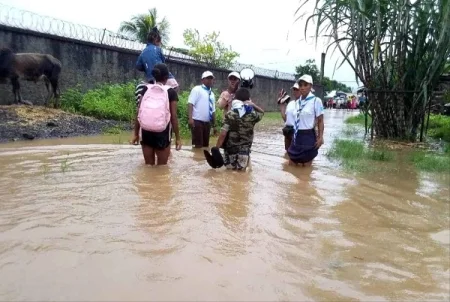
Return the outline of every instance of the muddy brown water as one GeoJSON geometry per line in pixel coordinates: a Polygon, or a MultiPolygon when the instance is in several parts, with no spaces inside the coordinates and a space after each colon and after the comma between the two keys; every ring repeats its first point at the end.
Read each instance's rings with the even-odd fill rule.
{"type": "Polygon", "coordinates": [[[449,175],[432,175],[420,173],[355,175],[345,172],[336,164],[329,161],[324,153],[342,129],[344,117],[355,113],[335,110],[326,112],[326,135],[325,144],[312,168],[297,168],[286,166],[280,127],[268,127],[256,134],[251,169],[246,173],[209,169],[200,152],[193,152],[188,146],[178,152],[174,151],[169,167],[144,167],[139,148],[123,143],[130,137],[89,137],[16,143],[0,145],[0,299],[9,301],[42,300],[136,301],[140,300],[281,301],[448,301],[450,289],[449,175]]]}

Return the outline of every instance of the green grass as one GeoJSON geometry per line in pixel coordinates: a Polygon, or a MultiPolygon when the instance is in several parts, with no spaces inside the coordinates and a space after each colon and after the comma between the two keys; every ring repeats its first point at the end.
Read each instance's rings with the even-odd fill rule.
{"type": "Polygon", "coordinates": [[[409,157],[409,161],[413,163],[414,166],[420,170],[428,172],[437,172],[450,173],[450,154],[439,155],[430,152],[422,151],[413,151],[409,157]]]}
{"type": "Polygon", "coordinates": [[[430,117],[427,135],[433,138],[437,139],[441,139],[446,142],[450,144],[450,116],[441,115],[437,115],[432,114],[430,117]]]}
{"type": "MultiPolygon", "coordinates": [[[[355,116],[352,116],[346,119],[345,122],[345,123],[350,124],[356,124],[364,126],[365,124],[365,118],[364,114],[361,113],[355,116]]],[[[371,118],[372,117],[368,116],[368,126],[370,126],[371,122],[371,118]]]]}
{"type": "Polygon", "coordinates": [[[364,129],[359,126],[353,125],[345,125],[342,130],[342,134],[347,137],[352,137],[357,136],[362,134],[363,136],[364,132],[364,129]]]}
{"type": "MultiPolygon", "coordinates": [[[[427,135],[435,139],[441,139],[446,142],[450,143],[450,116],[431,114],[430,117],[428,130],[427,135]]],[[[361,114],[347,118],[345,121],[346,124],[354,124],[364,126],[365,124],[364,114],[361,114]]],[[[368,116],[368,124],[370,127],[371,120],[370,116],[368,116]]]]}
{"type": "Polygon", "coordinates": [[[383,170],[387,168],[392,168],[392,166],[382,165],[381,162],[392,162],[396,158],[393,152],[383,148],[368,148],[362,141],[343,139],[335,139],[332,146],[326,155],[331,159],[338,160],[343,167],[349,171],[366,172],[374,172],[379,170],[383,170]]]}
{"type": "MultiPolygon", "coordinates": [[[[385,146],[368,146],[360,141],[349,139],[336,139],[330,149],[327,153],[327,157],[339,161],[342,166],[349,170],[360,172],[372,172],[382,170],[395,170],[399,160],[398,152],[390,150],[385,146]]],[[[450,171],[450,154],[439,154],[430,152],[413,150],[415,151],[408,151],[407,161],[420,171],[445,173],[450,171]]]]}

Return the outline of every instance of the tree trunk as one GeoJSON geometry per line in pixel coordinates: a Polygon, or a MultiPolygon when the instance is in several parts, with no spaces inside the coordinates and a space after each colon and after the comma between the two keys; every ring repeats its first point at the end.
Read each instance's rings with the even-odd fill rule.
{"type": "Polygon", "coordinates": [[[372,118],[374,121],[374,128],[376,136],[383,139],[407,139],[411,137],[409,123],[405,122],[411,119],[405,115],[404,104],[404,96],[388,92],[378,92],[376,93],[372,93],[372,99],[373,109],[372,118]]]}

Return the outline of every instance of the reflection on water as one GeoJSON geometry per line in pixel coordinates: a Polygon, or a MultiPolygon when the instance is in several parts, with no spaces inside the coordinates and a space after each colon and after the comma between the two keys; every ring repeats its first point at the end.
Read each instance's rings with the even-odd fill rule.
{"type": "Polygon", "coordinates": [[[297,168],[286,165],[280,128],[272,128],[256,135],[250,170],[245,173],[209,169],[200,152],[186,148],[173,154],[168,167],[147,167],[143,165],[140,149],[134,146],[112,144],[102,138],[82,138],[2,145],[0,152],[0,300],[102,300],[106,301],[155,300],[244,300],[337,301],[448,300],[450,288],[449,239],[449,175],[438,177],[409,171],[402,176],[381,174],[356,177],[345,174],[325,158],[324,153],[340,130],[344,111],[331,111],[326,114],[326,137],[324,147],[312,168],[297,168]]]}

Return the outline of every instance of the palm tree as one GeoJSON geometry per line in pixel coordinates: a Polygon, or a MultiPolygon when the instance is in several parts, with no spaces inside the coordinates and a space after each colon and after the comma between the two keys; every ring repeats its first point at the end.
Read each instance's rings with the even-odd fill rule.
{"type": "Polygon", "coordinates": [[[142,43],[147,43],[147,36],[149,31],[156,25],[160,32],[162,40],[162,45],[165,46],[169,41],[169,31],[170,25],[168,21],[165,17],[160,21],[158,21],[157,11],[156,7],[151,9],[149,9],[148,13],[136,15],[132,17],[131,21],[126,21],[122,22],[119,28],[120,33],[126,34],[142,43]]]}

